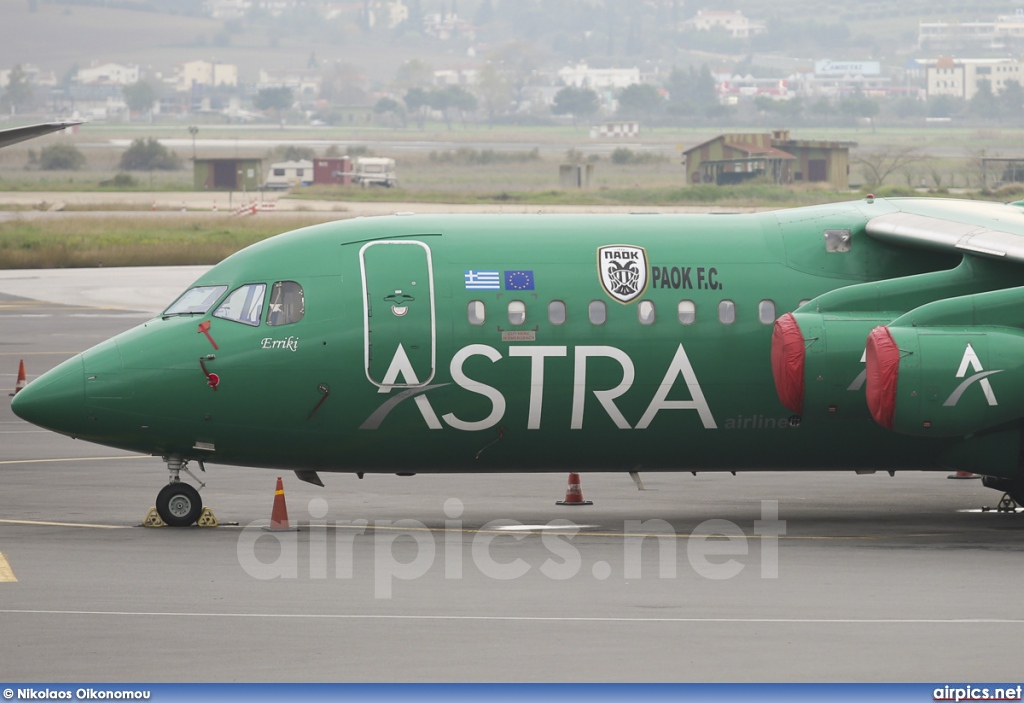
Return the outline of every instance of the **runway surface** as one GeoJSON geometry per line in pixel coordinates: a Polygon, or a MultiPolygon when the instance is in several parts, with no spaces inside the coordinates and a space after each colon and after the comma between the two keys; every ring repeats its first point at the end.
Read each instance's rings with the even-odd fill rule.
{"type": "MultiPolygon", "coordinates": [[[[951,481],[942,474],[725,474],[644,474],[641,493],[626,474],[583,474],[583,492],[594,506],[560,507],[566,475],[451,476],[324,476],[326,488],[313,487],[283,473],[290,517],[303,531],[270,535],[255,528],[270,518],[276,472],[209,465],[203,499],[226,527],[148,530],[139,526],[167,476],[160,459],[127,455],[39,430],[14,417],[7,401],[0,406],[0,678],[10,681],[602,681],[1017,681],[1024,638],[1024,610],[1020,594],[1024,516],[964,511],[997,504],[999,495],[974,481],[951,481]]],[[[32,376],[148,317],[117,306],[72,304],[121,296],[133,273],[79,272],[77,282],[64,282],[71,298],[46,302],[11,295],[15,284],[0,275],[0,388],[6,401],[21,358],[32,376]],[[75,289],[114,291],[90,299],[75,289]]],[[[165,275],[168,302],[193,272],[149,271],[150,280],[165,275]]]]}

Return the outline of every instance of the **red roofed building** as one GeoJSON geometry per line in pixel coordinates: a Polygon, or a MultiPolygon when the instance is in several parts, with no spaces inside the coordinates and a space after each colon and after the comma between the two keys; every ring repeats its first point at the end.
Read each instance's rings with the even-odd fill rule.
{"type": "Polygon", "coordinates": [[[729,185],[764,176],[778,184],[788,184],[796,182],[817,182],[828,183],[836,189],[848,189],[849,161],[849,149],[854,143],[791,139],[788,130],[776,130],[770,134],[744,133],[720,135],[697,145],[684,152],[684,163],[688,182],[695,184],[703,183],[729,185]]]}

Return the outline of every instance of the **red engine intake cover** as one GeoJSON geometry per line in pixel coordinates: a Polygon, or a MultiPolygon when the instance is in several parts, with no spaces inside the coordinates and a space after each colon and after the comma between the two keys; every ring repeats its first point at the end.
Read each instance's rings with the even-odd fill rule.
{"type": "Polygon", "coordinates": [[[791,313],[786,313],[775,322],[772,340],[771,360],[775,386],[779,397],[784,406],[797,414],[801,414],[804,396],[805,352],[805,342],[798,324],[791,313]]]}
{"type": "Polygon", "coordinates": [[[879,424],[887,429],[893,429],[900,358],[900,351],[888,328],[884,326],[874,328],[868,337],[866,351],[866,398],[868,407],[873,417],[879,424]]]}

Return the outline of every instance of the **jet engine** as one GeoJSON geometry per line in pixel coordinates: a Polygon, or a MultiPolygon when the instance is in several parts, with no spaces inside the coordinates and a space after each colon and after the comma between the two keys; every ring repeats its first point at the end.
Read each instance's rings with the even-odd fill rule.
{"type": "MultiPolygon", "coordinates": [[[[919,313],[929,311],[942,315],[953,315],[953,322],[975,325],[972,311],[955,302],[982,299],[985,305],[1006,299],[1014,301],[1021,297],[1019,270],[965,256],[961,264],[954,269],[854,285],[831,291],[780,317],[774,327],[771,353],[773,377],[780,400],[791,411],[806,418],[822,415],[868,419],[870,412],[863,395],[865,380],[865,345],[869,332],[881,325],[895,325],[906,318],[911,326],[922,324],[919,313]]],[[[933,324],[948,324],[950,319],[945,318],[933,324]]],[[[1024,301],[1017,301],[1018,307],[1024,311],[1024,301]]]]}
{"type": "Polygon", "coordinates": [[[776,321],[772,341],[772,370],[779,398],[789,410],[804,417],[829,413],[841,413],[844,417],[869,417],[863,394],[865,341],[869,332],[879,325],[891,322],[898,314],[872,313],[828,313],[798,312],[785,314],[776,321]]]}
{"type": "Polygon", "coordinates": [[[937,437],[965,436],[989,429],[1024,416],[1024,330],[992,326],[956,327],[907,327],[894,324],[875,328],[868,337],[866,357],[867,372],[866,389],[867,404],[873,418],[882,426],[902,434],[937,437]]]}

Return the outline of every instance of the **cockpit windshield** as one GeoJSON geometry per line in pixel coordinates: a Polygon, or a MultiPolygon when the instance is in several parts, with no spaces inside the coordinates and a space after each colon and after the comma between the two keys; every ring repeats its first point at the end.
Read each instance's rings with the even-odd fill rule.
{"type": "Polygon", "coordinates": [[[179,315],[206,314],[227,289],[225,285],[217,286],[197,286],[188,290],[182,295],[169,307],[164,311],[163,316],[179,315]]]}
{"type": "Polygon", "coordinates": [[[266,288],[266,283],[244,285],[234,290],[214,312],[214,316],[220,318],[242,323],[247,325],[256,326],[260,324],[266,288]]]}

